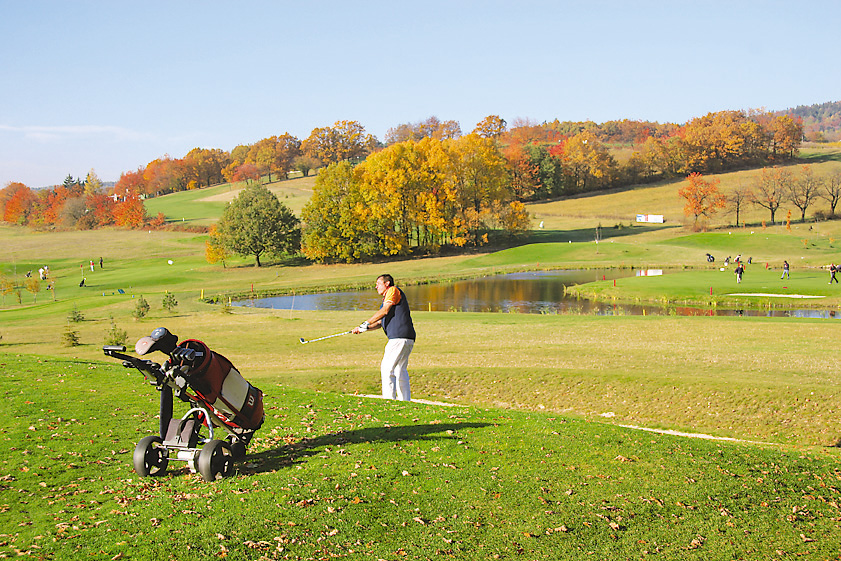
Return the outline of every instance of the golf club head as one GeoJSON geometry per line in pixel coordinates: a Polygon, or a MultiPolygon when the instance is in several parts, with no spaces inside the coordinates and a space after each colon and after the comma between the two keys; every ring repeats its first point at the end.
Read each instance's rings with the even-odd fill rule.
{"type": "Polygon", "coordinates": [[[300,343],[305,344],[306,342],[306,340],[302,337],[298,340],[300,340],[300,343]]]}

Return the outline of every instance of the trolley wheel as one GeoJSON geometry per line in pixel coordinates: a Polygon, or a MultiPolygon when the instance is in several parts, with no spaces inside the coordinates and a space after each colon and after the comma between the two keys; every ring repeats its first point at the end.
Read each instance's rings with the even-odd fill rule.
{"type": "Polygon", "coordinates": [[[142,477],[163,475],[166,471],[168,464],[168,452],[166,448],[161,445],[163,440],[160,436],[150,435],[138,442],[133,455],[133,463],[135,472],[142,477]]]}
{"type": "Polygon", "coordinates": [[[211,440],[200,450],[198,458],[197,467],[199,472],[205,481],[211,482],[231,475],[233,471],[234,456],[228,444],[221,440],[211,440]]]}
{"type": "Polygon", "coordinates": [[[242,459],[246,454],[246,446],[241,440],[235,440],[230,443],[230,448],[234,459],[237,460],[242,459]]]}

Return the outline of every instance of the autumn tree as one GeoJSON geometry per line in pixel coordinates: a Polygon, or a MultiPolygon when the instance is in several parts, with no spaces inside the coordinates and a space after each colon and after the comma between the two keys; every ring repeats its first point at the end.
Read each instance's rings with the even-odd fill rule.
{"type": "Polygon", "coordinates": [[[245,163],[237,167],[229,178],[229,181],[234,182],[240,182],[244,181],[247,182],[260,180],[261,174],[257,165],[250,163],[245,163]]]}
{"type": "MultiPolygon", "coordinates": [[[[187,187],[187,176],[183,160],[174,159],[166,155],[150,162],[145,167],[143,171],[143,176],[146,194],[155,196],[183,190],[187,187]]],[[[115,190],[118,195],[123,195],[126,193],[115,190]]]]}
{"type": "Polygon", "coordinates": [[[820,196],[830,204],[830,214],[834,217],[836,207],[841,199],[841,171],[836,171],[836,172],[826,177],[823,183],[823,188],[820,193],[820,196]]]}
{"type": "Polygon", "coordinates": [[[208,238],[205,243],[205,253],[206,261],[212,265],[221,261],[224,267],[226,267],[226,261],[229,257],[223,241],[218,231],[217,225],[213,224],[209,229],[208,238]]]}
{"type": "Polygon", "coordinates": [[[488,138],[497,138],[504,134],[507,129],[507,125],[506,121],[497,115],[489,115],[477,124],[473,131],[473,133],[481,137],[488,138]]]}
{"type": "Polygon", "coordinates": [[[312,195],[302,212],[302,219],[306,225],[302,240],[302,251],[308,258],[322,262],[335,260],[349,262],[386,254],[387,249],[381,246],[381,233],[378,229],[379,224],[371,217],[371,210],[375,205],[369,199],[379,193],[363,190],[361,175],[363,171],[361,166],[354,166],[346,161],[332,164],[321,170],[317,176],[312,195]]]}
{"type": "Polygon", "coordinates": [[[730,204],[730,206],[735,214],[735,223],[737,227],[740,223],[740,214],[746,203],[750,202],[752,198],[752,195],[749,189],[740,185],[740,186],[736,188],[728,195],[727,200],[730,204]]]}
{"type": "Polygon", "coordinates": [[[419,141],[424,138],[430,138],[438,140],[457,138],[462,135],[460,124],[456,121],[451,120],[447,121],[442,121],[437,116],[432,116],[423,121],[415,123],[405,123],[389,129],[386,134],[385,139],[385,143],[389,145],[410,140],[415,141],[419,141]]]}
{"type": "Polygon", "coordinates": [[[114,211],[117,205],[112,197],[104,193],[97,193],[86,198],[86,207],[88,211],[84,218],[90,220],[90,227],[110,225],[114,223],[114,211]]]}
{"type": "Polygon", "coordinates": [[[87,175],[84,185],[84,195],[92,195],[104,191],[103,183],[96,173],[94,169],[91,169],[87,175]]]}
{"type": "Polygon", "coordinates": [[[228,206],[223,213],[217,225],[219,238],[223,247],[230,252],[245,256],[254,254],[257,268],[261,266],[260,256],[265,255],[279,255],[296,251],[300,246],[300,235],[299,222],[290,209],[265,187],[259,184],[252,184],[243,189],[240,193],[228,206]]]}
{"type": "Polygon", "coordinates": [[[314,129],[309,137],[301,143],[301,149],[305,155],[325,163],[331,163],[351,159],[355,159],[363,157],[370,153],[376,145],[376,140],[372,135],[366,134],[364,126],[356,121],[337,121],[333,127],[324,127],[314,129]]]}
{"type": "Polygon", "coordinates": [[[88,212],[85,197],[73,197],[66,200],[59,214],[59,223],[66,228],[79,227],[83,229],[89,229],[88,223],[84,222],[80,223],[88,212]]]}
{"type": "Polygon", "coordinates": [[[251,145],[237,145],[230,153],[229,163],[222,170],[223,177],[229,182],[234,182],[233,175],[239,167],[246,163],[248,155],[251,149],[251,145]]]}
{"type": "Polygon", "coordinates": [[[800,146],[803,134],[803,128],[802,121],[796,120],[788,115],[780,115],[775,118],[770,125],[771,145],[771,151],[773,159],[790,159],[794,158],[800,146]]]}
{"type": "Polygon", "coordinates": [[[449,160],[445,176],[451,190],[462,221],[467,229],[468,239],[473,245],[481,245],[487,242],[487,235],[497,221],[492,210],[500,208],[500,203],[508,203],[513,199],[506,164],[493,139],[475,134],[471,134],[448,142],[447,149],[449,160]]]}
{"type": "Polygon", "coordinates": [[[246,163],[254,164],[261,173],[268,175],[268,181],[272,182],[272,174],[276,174],[285,178],[287,173],[291,170],[294,159],[301,154],[301,142],[296,138],[288,133],[282,135],[265,138],[252,145],[245,160],[246,163]]]}
{"type": "Polygon", "coordinates": [[[223,168],[229,164],[229,155],[224,151],[220,149],[194,148],[183,159],[183,168],[188,188],[199,188],[203,186],[209,186],[213,184],[220,183],[224,180],[222,173],[223,168]]]}
{"type": "Polygon", "coordinates": [[[763,168],[758,179],[753,185],[751,202],[756,205],[766,209],[770,212],[770,220],[771,224],[775,224],[775,214],[785,200],[789,191],[789,186],[792,180],[791,173],[788,169],[775,167],[773,168],[763,168]]]}
{"type": "Polygon", "coordinates": [[[24,183],[13,182],[8,184],[4,191],[5,202],[4,206],[3,221],[18,224],[26,224],[28,220],[33,207],[37,201],[37,197],[24,183]]]}
{"type": "Polygon", "coordinates": [[[25,287],[27,291],[33,294],[34,298],[34,302],[37,303],[37,296],[41,289],[41,284],[40,280],[34,277],[26,278],[25,287]]]}
{"type": "Polygon", "coordinates": [[[135,171],[123,172],[114,187],[114,194],[121,198],[130,193],[151,195],[155,195],[156,193],[147,188],[147,184],[144,176],[145,168],[140,168],[135,171]]]}
{"type": "Polygon", "coordinates": [[[293,160],[292,169],[300,172],[305,177],[309,176],[310,171],[317,169],[322,165],[320,161],[309,156],[304,155],[300,155],[293,160]]]}
{"type": "Polygon", "coordinates": [[[144,205],[138,194],[134,193],[129,193],[122,202],[117,203],[113,210],[114,223],[118,226],[129,228],[139,228],[146,222],[146,210],[144,205]]]}
{"type": "Polygon", "coordinates": [[[336,260],[350,261],[406,253],[416,248],[434,252],[442,245],[487,244],[489,232],[500,229],[515,234],[528,227],[529,218],[524,206],[514,200],[505,161],[494,140],[472,134],[442,141],[426,137],[417,142],[407,141],[390,145],[354,167],[346,161],[323,168],[317,177],[313,195],[302,213],[305,226],[302,248],[305,256],[319,261],[336,260]]]}
{"type": "Polygon", "coordinates": [[[523,201],[533,199],[538,192],[541,186],[539,172],[540,174],[540,167],[538,163],[532,160],[531,154],[524,145],[517,143],[507,145],[503,148],[502,153],[506,159],[511,177],[511,184],[516,199],[523,201]]]}
{"type": "Polygon", "coordinates": [[[822,180],[814,176],[812,168],[806,165],[802,165],[799,176],[793,178],[787,185],[788,192],[787,200],[801,211],[801,221],[805,223],[807,209],[815,202],[820,195],[822,188],[822,180]]]}
{"type": "Polygon", "coordinates": [[[39,200],[39,213],[37,223],[43,224],[54,225],[58,224],[61,220],[60,216],[67,200],[73,198],[73,194],[71,190],[61,185],[54,188],[40,191],[39,200]]]}
{"type": "Polygon", "coordinates": [[[562,143],[560,153],[564,167],[563,171],[566,185],[566,193],[579,193],[602,189],[612,185],[616,178],[616,161],[605,146],[590,132],[583,132],[568,139],[562,143]]]}
{"type": "Polygon", "coordinates": [[[718,188],[720,181],[717,177],[709,181],[705,180],[701,174],[696,172],[689,175],[687,179],[688,184],[678,190],[678,195],[686,200],[684,212],[687,216],[694,215],[693,227],[697,229],[699,217],[703,216],[708,219],[720,209],[726,206],[726,196],[721,193],[718,188]]]}

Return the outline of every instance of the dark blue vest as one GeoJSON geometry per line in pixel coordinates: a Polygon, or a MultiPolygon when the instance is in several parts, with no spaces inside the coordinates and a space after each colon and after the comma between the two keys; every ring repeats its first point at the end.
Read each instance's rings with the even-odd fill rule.
{"type": "Polygon", "coordinates": [[[400,294],[400,302],[396,305],[392,306],[387,315],[381,321],[384,332],[389,339],[403,338],[408,339],[415,340],[416,334],[413,324],[407,299],[405,295],[401,289],[397,288],[400,294]]]}

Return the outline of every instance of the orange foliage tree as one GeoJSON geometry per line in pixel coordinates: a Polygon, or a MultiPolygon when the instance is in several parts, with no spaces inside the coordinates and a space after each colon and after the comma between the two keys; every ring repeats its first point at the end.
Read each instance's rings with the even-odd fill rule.
{"type": "Polygon", "coordinates": [[[709,218],[719,209],[724,208],[726,204],[726,196],[719,191],[718,187],[720,180],[716,178],[709,181],[705,180],[701,174],[696,172],[689,175],[687,179],[689,184],[682,188],[678,191],[678,195],[686,199],[686,203],[684,207],[684,212],[687,216],[694,215],[694,227],[697,227],[699,217],[703,216],[709,218]]]}
{"type": "Polygon", "coordinates": [[[6,198],[3,215],[3,220],[7,222],[21,224],[26,224],[33,207],[37,201],[37,197],[24,183],[12,182],[4,189],[4,195],[6,198]]]}
{"type": "Polygon", "coordinates": [[[131,193],[126,196],[125,200],[117,204],[113,212],[115,225],[131,228],[139,228],[145,223],[146,217],[146,210],[144,204],[137,194],[131,193]]]}

